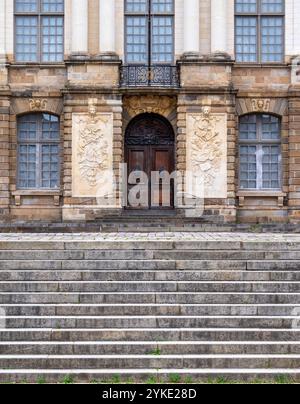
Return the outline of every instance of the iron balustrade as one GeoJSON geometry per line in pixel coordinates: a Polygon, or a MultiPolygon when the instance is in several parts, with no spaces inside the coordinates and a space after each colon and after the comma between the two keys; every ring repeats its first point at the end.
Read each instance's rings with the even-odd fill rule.
{"type": "Polygon", "coordinates": [[[147,65],[132,65],[125,65],[121,66],[120,71],[120,87],[157,87],[176,88],[180,87],[180,78],[179,67],[170,65],[162,64],[161,65],[157,64],[149,66],[147,65]]]}

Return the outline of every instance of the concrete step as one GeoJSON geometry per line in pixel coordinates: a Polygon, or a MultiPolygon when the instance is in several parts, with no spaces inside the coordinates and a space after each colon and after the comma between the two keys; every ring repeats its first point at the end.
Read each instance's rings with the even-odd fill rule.
{"type": "Polygon", "coordinates": [[[66,281],[55,282],[41,281],[4,282],[0,281],[0,292],[79,292],[83,293],[88,292],[176,292],[203,292],[216,293],[222,292],[273,293],[300,293],[300,282],[249,282],[247,281],[243,282],[219,281],[221,282],[213,281],[208,282],[204,281],[173,282],[169,281],[165,282],[161,281],[149,281],[145,282],[137,281],[127,282],[121,281],[117,282],[107,281],[78,281],[74,282],[66,281]]]}
{"type": "Polygon", "coordinates": [[[232,341],[228,342],[210,341],[206,342],[192,341],[155,342],[141,341],[128,342],[104,341],[74,342],[32,342],[22,341],[20,342],[0,342],[0,355],[105,355],[182,355],[186,354],[193,355],[220,355],[224,354],[237,355],[247,354],[258,355],[283,355],[300,354],[300,342],[254,342],[250,341],[242,342],[238,342],[232,341]]]}
{"type": "Polygon", "coordinates": [[[111,304],[120,304],[125,303],[142,304],[276,304],[289,304],[300,305],[300,293],[238,293],[230,292],[210,293],[178,292],[174,293],[158,292],[129,292],[123,293],[113,292],[109,293],[91,292],[80,293],[62,292],[2,292],[0,295],[0,301],[4,304],[26,304],[30,303],[35,304],[53,304],[57,303],[72,304],[77,304],[81,303],[86,304],[98,304],[102,303],[111,304]]]}
{"type": "Polygon", "coordinates": [[[58,316],[36,317],[24,316],[11,317],[7,316],[3,318],[0,316],[0,321],[4,319],[6,328],[31,328],[35,329],[39,328],[80,329],[103,329],[107,328],[114,329],[138,328],[136,329],[151,328],[171,328],[175,329],[196,328],[253,328],[276,329],[285,329],[294,328],[300,324],[300,320],[294,316],[276,317],[270,316],[266,317],[258,316],[174,316],[145,316],[141,317],[135,316],[116,316],[112,317],[102,316],[74,316],[64,317],[58,316]]]}
{"type": "Polygon", "coordinates": [[[300,281],[300,271],[235,271],[231,270],[227,271],[220,270],[216,271],[157,271],[141,271],[99,270],[95,271],[91,270],[73,271],[59,270],[4,270],[0,270],[0,281],[28,281],[51,281],[55,282],[62,281],[101,281],[105,282],[114,281],[130,282],[135,281],[180,281],[184,282],[195,281],[218,281],[243,282],[247,281],[274,282],[300,281]]]}
{"type": "Polygon", "coordinates": [[[0,369],[112,369],[121,369],[125,368],[130,369],[142,369],[146,368],[151,369],[203,369],[236,369],[240,368],[257,369],[283,368],[300,369],[300,355],[295,354],[291,355],[159,355],[90,355],[21,355],[0,355],[0,369]]]}
{"type": "Polygon", "coordinates": [[[111,383],[120,382],[132,384],[134,382],[155,383],[159,384],[164,383],[169,383],[175,380],[181,382],[191,382],[189,381],[208,383],[227,383],[240,381],[257,383],[262,382],[281,383],[284,381],[296,383],[300,381],[300,370],[296,369],[282,369],[278,368],[268,369],[240,369],[214,369],[210,368],[204,369],[129,369],[119,369],[63,369],[59,370],[55,369],[20,369],[0,370],[0,382],[3,383],[17,382],[22,383],[39,383],[43,382],[48,383],[100,383],[104,384],[111,383]]]}
{"type": "Polygon", "coordinates": [[[198,304],[194,305],[180,304],[181,305],[173,304],[51,304],[26,304],[18,305],[15,304],[11,305],[0,305],[7,316],[102,316],[164,316],[257,316],[292,316],[299,317],[299,306],[293,304],[277,305],[239,304],[198,304]]]}
{"type": "Polygon", "coordinates": [[[300,329],[269,329],[259,328],[255,329],[245,328],[187,328],[183,329],[173,328],[160,328],[126,329],[122,328],[118,329],[57,329],[53,328],[21,329],[10,329],[6,328],[1,330],[0,335],[0,341],[57,341],[61,342],[70,341],[139,341],[217,341],[250,341],[254,342],[259,341],[275,342],[286,341],[300,342],[300,329]]]}

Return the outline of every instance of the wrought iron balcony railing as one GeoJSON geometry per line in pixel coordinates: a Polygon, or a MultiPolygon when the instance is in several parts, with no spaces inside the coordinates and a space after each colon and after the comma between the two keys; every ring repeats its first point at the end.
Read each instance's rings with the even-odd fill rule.
{"type": "Polygon", "coordinates": [[[120,75],[120,87],[157,87],[176,88],[180,87],[180,79],[179,68],[176,66],[166,65],[160,64],[162,65],[154,65],[149,66],[141,65],[125,65],[121,66],[120,75]]]}

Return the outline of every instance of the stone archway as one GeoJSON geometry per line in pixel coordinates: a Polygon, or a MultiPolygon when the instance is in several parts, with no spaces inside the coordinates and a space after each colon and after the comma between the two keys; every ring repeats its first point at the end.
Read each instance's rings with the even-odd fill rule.
{"type": "Polygon", "coordinates": [[[133,187],[138,184],[144,194],[143,201],[148,203],[135,204],[133,207],[128,198],[128,207],[141,209],[166,208],[174,207],[174,186],[170,181],[168,186],[162,187],[162,180],[157,177],[153,173],[167,173],[172,174],[175,169],[175,135],[172,126],[168,120],[162,116],[154,113],[144,113],[135,117],[129,124],[126,130],[125,137],[125,155],[128,171],[128,178],[138,177],[138,173],[145,173],[133,184],[129,179],[128,186],[129,194],[133,187]],[[168,207],[166,201],[170,201],[168,207]]]}

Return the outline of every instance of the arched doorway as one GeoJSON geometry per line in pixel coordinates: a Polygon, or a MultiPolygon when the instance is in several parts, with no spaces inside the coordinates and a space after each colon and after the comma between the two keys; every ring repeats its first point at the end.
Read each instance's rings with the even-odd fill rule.
{"type": "Polygon", "coordinates": [[[168,173],[171,175],[175,169],[175,137],[172,125],[167,119],[157,114],[151,113],[146,113],[137,116],[130,122],[126,130],[125,137],[125,153],[128,172],[128,191],[129,195],[135,185],[138,184],[144,194],[144,199],[148,200],[148,203],[134,204],[130,204],[130,197],[128,200],[128,207],[142,209],[165,209],[174,207],[174,188],[173,179],[169,184],[169,188],[159,176],[163,173],[168,173]],[[137,172],[142,172],[146,174],[135,181],[130,180],[137,172]],[[169,201],[169,206],[166,202],[169,201]]]}

